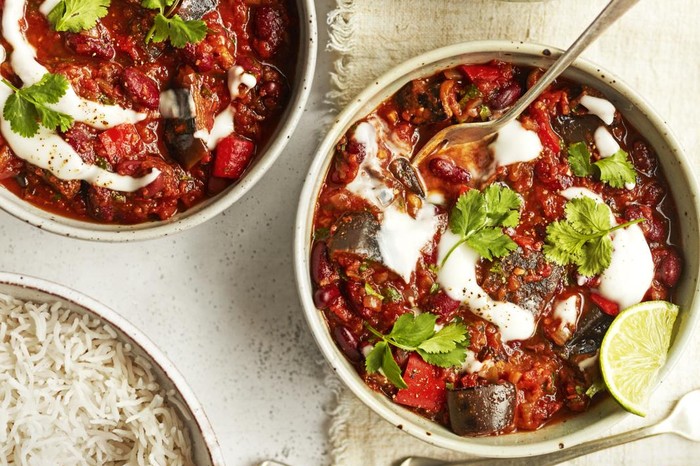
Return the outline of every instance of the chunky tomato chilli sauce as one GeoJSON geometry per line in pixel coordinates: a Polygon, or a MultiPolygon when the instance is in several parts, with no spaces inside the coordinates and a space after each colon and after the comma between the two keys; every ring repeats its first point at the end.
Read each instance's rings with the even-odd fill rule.
{"type": "Polygon", "coordinates": [[[219,193],[242,177],[258,150],[269,140],[288,101],[298,39],[298,16],[292,0],[111,0],[101,14],[94,14],[95,5],[106,1],[0,0],[2,16],[2,56],[0,102],[4,109],[0,127],[0,179],[5,187],[23,199],[43,209],[77,219],[105,223],[131,224],[167,219],[219,193]],[[44,116],[46,107],[68,120],[62,125],[44,116]],[[74,12],[69,8],[82,2],[88,5],[74,12]]]}
{"type": "Polygon", "coordinates": [[[515,122],[500,131],[494,141],[475,148],[451,147],[433,154],[414,167],[410,158],[433,135],[446,125],[496,118],[542,75],[542,70],[493,61],[487,64],[458,66],[424,79],[414,80],[349,129],[339,142],[316,206],[311,263],[315,303],[324,314],[334,340],[368,386],[396,402],[463,435],[493,435],[538,429],[553,420],[586,411],[603,387],[596,357],[604,333],[619,310],[644,300],[670,300],[682,270],[676,209],[653,148],[597,90],[560,78],[515,122]]]}

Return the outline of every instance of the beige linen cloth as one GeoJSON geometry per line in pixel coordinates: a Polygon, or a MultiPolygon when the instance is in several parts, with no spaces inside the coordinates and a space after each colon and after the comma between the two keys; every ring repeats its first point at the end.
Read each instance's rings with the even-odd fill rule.
{"type": "MultiPolygon", "coordinates": [[[[338,0],[337,9],[329,15],[330,39],[329,50],[335,60],[330,101],[339,109],[374,79],[401,62],[420,53],[442,46],[470,40],[497,39],[521,40],[566,48],[606,4],[608,0],[552,0],[541,3],[518,3],[495,0],[338,0]]],[[[698,131],[700,124],[700,17],[698,0],[643,0],[614,25],[583,55],[616,74],[644,96],[668,123],[697,167],[700,162],[698,131]]],[[[346,466],[395,465],[402,458],[413,455],[423,455],[446,459],[458,459],[464,456],[429,445],[398,430],[365,407],[331,374],[328,381],[337,395],[337,405],[333,407],[330,431],[331,456],[333,464],[346,466]]],[[[683,465],[700,464],[700,446],[668,435],[588,456],[568,463],[576,465],[683,465]]],[[[614,433],[654,421],[668,412],[673,401],[686,391],[700,386],[700,343],[691,347],[679,365],[657,390],[652,400],[653,414],[646,419],[629,419],[615,428],[614,433]]]]}

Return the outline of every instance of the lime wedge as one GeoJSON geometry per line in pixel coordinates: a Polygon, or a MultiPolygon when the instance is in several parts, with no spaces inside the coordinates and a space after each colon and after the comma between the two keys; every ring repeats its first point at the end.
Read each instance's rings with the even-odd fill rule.
{"type": "Polygon", "coordinates": [[[600,366],[603,377],[609,391],[618,402],[628,411],[641,416],[646,416],[647,405],[651,390],[655,385],[658,372],[665,363],[670,342],[673,326],[678,313],[678,306],[664,301],[649,301],[634,305],[622,311],[612,323],[603,340],[600,350],[600,366]]]}

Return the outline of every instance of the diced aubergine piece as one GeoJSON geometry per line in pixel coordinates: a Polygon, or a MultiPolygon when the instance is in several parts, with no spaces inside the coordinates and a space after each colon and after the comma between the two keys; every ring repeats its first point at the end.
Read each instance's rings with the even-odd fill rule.
{"type": "Polygon", "coordinates": [[[379,223],[372,213],[365,211],[359,212],[351,212],[343,214],[336,222],[336,229],[329,241],[329,252],[331,256],[341,253],[355,254],[363,258],[377,262],[381,262],[382,258],[377,238],[380,227],[379,223]]]}
{"type": "Polygon", "coordinates": [[[558,115],[551,119],[551,125],[555,132],[563,139],[566,146],[579,142],[586,142],[586,135],[592,135],[601,124],[601,120],[596,116],[589,113],[584,115],[558,115]]]}
{"type": "Polygon", "coordinates": [[[179,16],[185,21],[194,20],[199,20],[206,14],[215,9],[218,3],[218,0],[182,0],[178,12],[179,16]]]}
{"type": "Polygon", "coordinates": [[[169,118],[165,120],[164,132],[165,141],[170,151],[171,156],[177,160],[186,170],[190,169],[204,158],[208,156],[209,152],[207,147],[203,140],[195,137],[197,130],[196,122],[194,118],[180,119],[169,118]]]}
{"type": "Polygon", "coordinates": [[[593,307],[580,319],[576,331],[572,337],[564,347],[567,357],[583,354],[589,354],[593,353],[599,349],[605,334],[614,319],[614,317],[600,311],[597,307],[593,307]]]}
{"type": "Polygon", "coordinates": [[[500,384],[493,384],[455,390],[447,390],[447,400],[452,430],[459,435],[486,435],[495,433],[504,429],[513,423],[516,398],[516,388],[510,381],[500,384]]]}
{"type": "Polygon", "coordinates": [[[403,157],[398,157],[389,164],[389,170],[395,178],[399,181],[411,192],[425,199],[425,190],[422,182],[420,176],[409,160],[403,157]]]}

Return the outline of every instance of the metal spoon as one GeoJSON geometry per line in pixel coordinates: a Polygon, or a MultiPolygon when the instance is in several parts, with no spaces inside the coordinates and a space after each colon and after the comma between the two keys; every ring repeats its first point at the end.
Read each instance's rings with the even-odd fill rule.
{"type": "Polygon", "coordinates": [[[670,415],[663,420],[655,424],[628,432],[588,442],[544,455],[523,458],[505,459],[487,459],[483,458],[470,460],[451,462],[427,458],[418,457],[406,458],[399,466],[463,466],[478,465],[501,466],[530,466],[534,464],[540,466],[555,465],[565,461],[611,447],[653,436],[669,433],[678,435],[692,441],[700,442],[700,417],[696,415],[700,410],[700,388],[684,395],[677,403],[670,415]]]}
{"type": "Polygon", "coordinates": [[[430,139],[412,159],[412,164],[417,167],[422,160],[436,151],[452,146],[473,143],[483,143],[485,139],[493,138],[499,130],[515,119],[593,42],[611,25],[640,0],[612,0],[605,8],[564,54],[560,56],[534,86],[529,89],[512,107],[499,118],[486,122],[476,122],[458,124],[446,127],[430,139]]]}

